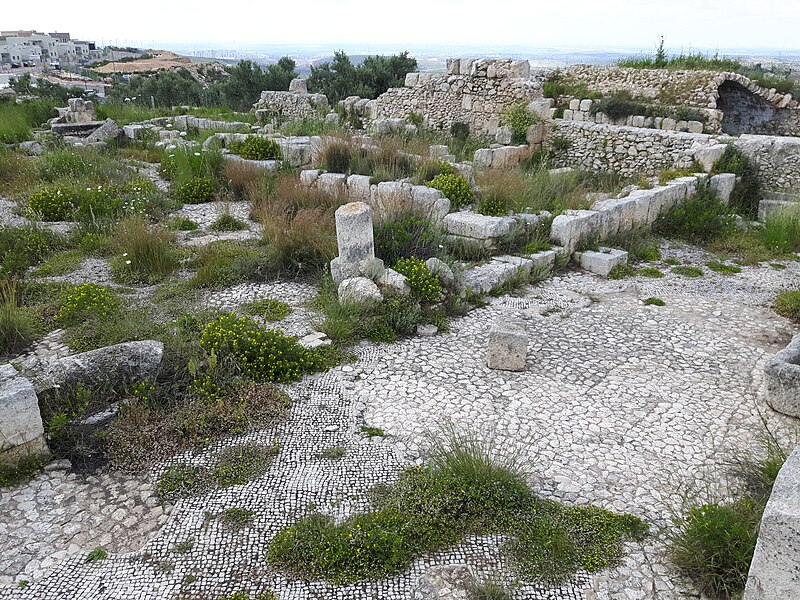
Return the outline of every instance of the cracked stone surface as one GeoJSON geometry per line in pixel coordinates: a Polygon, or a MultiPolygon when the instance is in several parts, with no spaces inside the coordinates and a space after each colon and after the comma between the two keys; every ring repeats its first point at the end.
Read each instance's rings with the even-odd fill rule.
{"type": "MultiPolygon", "coordinates": [[[[595,576],[580,574],[565,587],[550,590],[523,583],[514,593],[514,599],[671,599],[701,597],[671,569],[665,555],[665,532],[687,491],[706,486],[721,493],[737,483],[725,469],[736,453],[759,453],[762,415],[782,441],[799,421],[773,413],[764,402],[762,366],[790,338],[794,327],[769,309],[777,292],[797,286],[800,264],[786,261],[784,271],[763,265],[726,278],[705,268],[706,276],[691,280],[669,272],[663,279],[635,277],[612,282],[574,270],[525,289],[523,294],[492,299],[489,305],[452,322],[451,332],[382,346],[358,346],[358,361],[285,387],[294,402],[286,423],[174,458],[139,477],[104,472],[88,480],[52,467],[28,484],[0,494],[0,599],[215,599],[238,590],[253,594],[273,588],[281,600],[409,598],[419,578],[433,565],[464,564],[478,575],[512,577],[499,551],[502,537],[472,537],[450,550],[418,559],[407,572],[385,580],[334,587],[325,583],[289,580],[270,570],[264,559],[269,542],[280,528],[295,521],[313,506],[337,518],[368,508],[367,492],[373,484],[393,482],[404,467],[419,461],[424,434],[447,422],[489,437],[499,451],[517,453],[538,493],[571,504],[593,504],[642,516],[656,533],[643,544],[628,544],[622,565],[595,576]],[[280,453],[266,474],[246,484],[180,500],[171,508],[152,497],[152,485],[168,463],[209,461],[224,446],[242,442],[279,443],[280,453]],[[491,320],[521,317],[531,340],[525,372],[489,371],[484,362],[485,331],[491,320]],[[228,530],[216,516],[232,506],[253,510],[254,520],[241,530],[228,530]],[[102,544],[110,551],[108,559],[86,564],[86,553],[102,544]],[[384,429],[388,437],[369,438],[359,433],[363,424],[384,429]],[[340,460],[320,458],[320,451],[338,446],[346,450],[340,460]],[[666,300],[665,307],[645,306],[641,300],[654,295],[666,300]],[[192,539],[191,550],[179,554],[174,547],[192,539]]],[[[313,286],[295,281],[243,285],[207,294],[202,305],[230,309],[266,296],[290,302],[295,312],[277,325],[299,336],[320,317],[304,306],[314,293],[313,286]]],[[[708,258],[698,250],[674,245],[663,253],[700,266],[708,258]]]]}

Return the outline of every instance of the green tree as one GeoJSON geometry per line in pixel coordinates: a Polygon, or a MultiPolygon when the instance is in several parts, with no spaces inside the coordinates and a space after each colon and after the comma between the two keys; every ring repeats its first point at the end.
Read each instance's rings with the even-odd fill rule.
{"type": "Polygon", "coordinates": [[[312,66],[308,83],[309,91],[325,94],[332,104],[353,95],[369,98],[375,98],[391,87],[398,87],[403,85],[406,73],[417,70],[417,60],[409,57],[407,51],[390,57],[376,56],[368,56],[360,66],[354,66],[348,56],[342,50],[334,53],[334,61],[324,63],[318,67],[312,66]]]}
{"type": "Polygon", "coordinates": [[[157,106],[170,107],[183,104],[200,104],[203,97],[203,87],[186,69],[182,68],[174,71],[161,71],[148,75],[141,75],[133,76],[128,83],[116,84],[112,89],[110,95],[112,100],[121,101],[128,98],[140,104],[149,105],[152,97],[157,106]]]}

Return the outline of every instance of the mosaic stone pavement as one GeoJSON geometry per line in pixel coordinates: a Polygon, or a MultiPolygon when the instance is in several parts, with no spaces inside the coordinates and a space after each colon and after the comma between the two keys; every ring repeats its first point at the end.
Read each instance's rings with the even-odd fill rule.
{"type": "MultiPolygon", "coordinates": [[[[407,572],[387,580],[336,587],[320,582],[289,581],[269,570],[263,558],[271,537],[313,507],[340,518],[368,506],[367,492],[373,484],[393,482],[403,467],[418,461],[424,434],[450,422],[489,437],[499,451],[519,453],[538,493],[574,504],[590,503],[639,515],[650,522],[656,534],[643,545],[628,544],[624,564],[597,577],[582,575],[564,589],[548,590],[523,585],[513,593],[516,599],[664,599],[700,597],[670,569],[664,555],[664,531],[686,492],[704,484],[722,491],[730,481],[725,468],[737,452],[757,452],[762,414],[783,441],[798,421],[775,416],[763,403],[762,363],[790,340],[792,326],[767,308],[777,292],[798,285],[800,266],[789,262],[787,270],[749,267],[729,278],[711,272],[696,281],[671,274],[657,280],[636,277],[614,282],[572,271],[526,289],[524,295],[493,298],[489,305],[453,322],[451,331],[431,338],[412,338],[392,345],[359,347],[359,360],[285,388],[294,401],[289,419],[282,425],[170,460],[203,464],[224,446],[244,441],[279,442],[280,453],[266,474],[250,483],[163,505],[153,495],[152,485],[167,463],[142,478],[105,473],[86,480],[53,466],[30,483],[0,495],[0,599],[216,599],[239,589],[252,594],[272,588],[281,599],[407,599],[418,577],[432,564],[467,563],[478,575],[511,577],[498,550],[502,539],[472,538],[450,551],[418,560],[407,572]],[[528,368],[523,374],[491,371],[484,366],[482,349],[488,323],[514,315],[523,318],[530,337],[528,368]],[[217,516],[233,506],[254,511],[254,520],[242,530],[227,529],[217,516]],[[109,549],[108,559],[86,564],[86,553],[100,544],[109,549]],[[359,432],[364,424],[385,429],[386,438],[369,438],[359,432]],[[320,458],[319,453],[334,446],[346,449],[340,460],[320,458]],[[642,297],[663,297],[666,307],[644,306],[642,297]],[[186,553],[175,549],[188,540],[194,542],[186,553]]],[[[265,295],[290,301],[296,311],[281,326],[299,335],[318,317],[303,306],[314,288],[296,283],[247,284],[208,296],[208,305],[228,309],[265,295]]]]}

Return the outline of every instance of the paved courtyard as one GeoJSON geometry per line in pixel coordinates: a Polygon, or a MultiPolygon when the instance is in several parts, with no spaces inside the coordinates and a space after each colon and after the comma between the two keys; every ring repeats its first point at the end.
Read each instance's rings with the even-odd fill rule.
{"type": "MultiPolygon", "coordinates": [[[[467,563],[480,575],[510,578],[496,538],[474,538],[445,553],[418,560],[407,572],[388,580],[335,587],[318,582],[289,581],[270,571],[264,559],[269,541],[278,530],[314,508],[339,517],[366,508],[369,487],[395,480],[403,467],[419,460],[426,435],[449,423],[491,439],[498,452],[517,453],[538,493],[573,504],[593,504],[646,518],[655,534],[644,545],[628,544],[624,564],[597,577],[582,574],[562,589],[546,590],[522,583],[513,597],[523,599],[673,599],[699,596],[667,566],[662,535],[686,494],[707,488],[722,494],[732,485],[727,468],[738,453],[758,453],[765,420],[781,440],[788,441],[798,421],[777,416],[764,403],[762,364],[789,341],[794,327],[768,308],[778,292],[798,285],[800,266],[788,262],[786,270],[751,266],[730,278],[707,271],[703,278],[687,279],[669,273],[664,279],[630,278],[612,282],[579,272],[568,272],[526,289],[522,295],[492,298],[488,305],[452,322],[451,330],[431,338],[413,338],[390,345],[358,347],[358,361],[286,387],[294,403],[286,423],[171,460],[205,464],[224,446],[244,441],[279,442],[280,453],[266,475],[245,484],[165,505],[155,498],[152,485],[167,464],[146,475],[101,474],[85,480],[54,465],[27,485],[0,493],[0,599],[210,599],[239,590],[254,594],[272,588],[280,599],[409,599],[417,579],[432,564],[467,563]],[[526,371],[517,373],[488,370],[484,361],[485,336],[491,321],[522,317],[530,339],[526,371]],[[239,530],[226,526],[219,516],[229,507],[252,510],[254,520],[239,530]],[[108,559],[86,564],[86,553],[99,545],[109,549],[108,559]],[[321,458],[318,453],[337,446],[346,451],[340,460],[321,458]],[[360,432],[364,424],[383,429],[387,436],[370,438],[360,432]],[[642,298],[661,297],[666,306],[644,306],[642,298]],[[190,539],[188,552],[175,550],[190,539]]],[[[210,305],[230,307],[265,294],[291,302],[297,311],[281,326],[300,336],[318,316],[303,307],[313,292],[299,284],[251,284],[206,299],[210,305]]],[[[671,248],[664,254],[703,260],[693,249],[671,248]]]]}

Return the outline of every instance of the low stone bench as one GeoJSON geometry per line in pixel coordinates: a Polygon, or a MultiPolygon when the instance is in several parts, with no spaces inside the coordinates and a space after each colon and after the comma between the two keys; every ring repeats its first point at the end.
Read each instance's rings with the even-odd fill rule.
{"type": "Polygon", "coordinates": [[[775,411],[794,417],[800,417],[800,335],[796,335],[788,346],[776,354],[765,366],[764,370],[767,389],[767,402],[775,411]]]}

